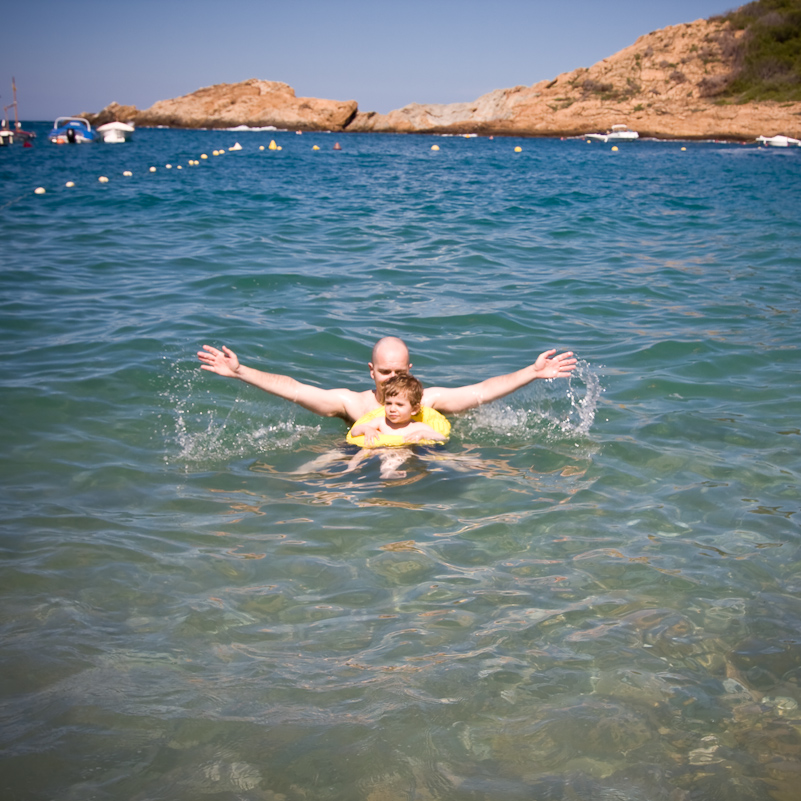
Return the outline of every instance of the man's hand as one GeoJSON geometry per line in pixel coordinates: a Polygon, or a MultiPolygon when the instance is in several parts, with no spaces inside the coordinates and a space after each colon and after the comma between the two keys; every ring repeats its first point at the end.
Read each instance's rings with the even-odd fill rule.
{"type": "Polygon", "coordinates": [[[240,366],[237,355],[224,345],[221,351],[207,345],[203,345],[203,350],[198,352],[198,358],[202,362],[201,369],[207,370],[218,374],[225,377],[238,378],[240,366]]]}
{"type": "Polygon", "coordinates": [[[540,354],[533,366],[538,378],[556,378],[567,377],[575,369],[577,361],[572,352],[567,352],[554,356],[557,350],[551,349],[540,354]]]}

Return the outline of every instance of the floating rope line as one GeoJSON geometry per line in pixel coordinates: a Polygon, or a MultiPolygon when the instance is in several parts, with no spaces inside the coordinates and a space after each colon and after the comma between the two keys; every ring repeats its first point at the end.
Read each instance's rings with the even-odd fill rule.
{"type": "MultiPolygon", "coordinates": [[[[269,150],[274,151],[280,151],[284,149],[272,139],[268,146],[262,145],[258,146],[259,151],[269,150]]],[[[186,162],[188,167],[200,166],[202,160],[208,160],[210,156],[206,153],[202,153],[199,159],[190,159],[186,162]]],[[[11,200],[0,206],[0,211],[4,211],[18,201],[28,196],[28,192],[11,200]]],[[[182,170],[184,165],[167,163],[163,166],[167,170],[182,170]]],[[[34,193],[38,195],[45,195],[47,190],[42,186],[35,188],[34,193]]],[[[211,151],[213,156],[221,156],[227,152],[224,148],[211,151]]],[[[234,146],[228,148],[228,151],[240,151],[245,149],[237,142],[234,146]]],[[[100,175],[97,180],[101,183],[108,183],[110,179],[106,176],[100,175]]],[[[126,170],[121,174],[127,178],[133,177],[133,171],[126,170]]],[[[157,173],[157,166],[151,166],[146,170],[150,173],[157,173]]],[[[75,186],[74,181],[69,181],[64,185],[70,189],[75,186]]],[[[436,144],[431,146],[431,151],[440,151],[440,146],[436,144]]],[[[340,143],[335,143],[333,150],[342,150],[340,143]]],[[[318,152],[321,148],[316,143],[311,149],[318,152]]],[[[515,153],[523,152],[520,146],[514,148],[515,153]]],[[[465,138],[472,138],[473,135],[464,135],[465,138]]],[[[618,150],[614,146],[611,150],[618,150]]],[[[681,150],[687,150],[683,146],[681,150]]]]}
{"type": "Polygon", "coordinates": [[[4,205],[0,206],[0,211],[2,211],[9,207],[23,198],[28,197],[29,193],[27,191],[26,193],[15,198],[5,203],[4,205]]]}

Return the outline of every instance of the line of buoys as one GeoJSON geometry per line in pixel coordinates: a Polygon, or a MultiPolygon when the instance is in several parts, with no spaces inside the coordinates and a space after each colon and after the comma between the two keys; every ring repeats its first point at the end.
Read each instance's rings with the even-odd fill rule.
{"type": "MultiPolygon", "coordinates": [[[[187,166],[199,166],[201,161],[209,158],[208,154],[202,153],[198,159],[188,159],[187,166]]],[[[278,151],[283,149],[272,139],[266,149],[278,151]]],[[[182,164],[174,165],[168,162],[164,167],[169,170],[173,169],[182,170],[182,164]]],[[[239,151],[244,150],[240,143],[236,142],[228,151],[239,151]]],[[[46,193],[46,189],[42,187],[36,187],[33,193],[41,195],[46,193]]],[[[98,176],[98,183],[108,183],[110,179],[106,176],[98,176]]],[[[216,156],[222,155],[227,151],[218,148],[211,153],[216,156]]],[[[332,149],[339,151],[343,150],[340,143],[336,141],[332,149]]],[[[133,177],[133,171],[126,170],[121,174],[125,177],[133,177]]],[[[523,153],[523,148],[519,145],[514,147],[514,153],[523,153]]],[[[71,188],[75,187],[74,181],[67,181],[64,187],[71,188]]],[[[431,146],[431,151],[440,151],[440,145],[436,144],[431,146]]],[[[157,173],[157,166],[149,166],[149,173],[157,173]]],[[[312,151],[320,151],[320,146],[316,144],[312,146],[312,151]]],[[[614,152],[620,149],[614,144],[610,149],[614,152]]],[[[265,151],[265,146],[260,144],[259,151],[265,151]]],[[[686,147],[681,147],[681,151],[686,151],[686,147]]],[[[588,138],[587,143],[592,143],[588,138]]],[[[494,137],[488,137],[491,141],[494,137]]]]}
{"type": "MultiPolygon", "coordinates": [[[[164,167],[169,170],[174,168],[178,170],[183,170],[182,165],[174,165],[168,162],[164,167]]],[[[199,166],[201,160],[189,159],[187,163],[188,166],[199,166]]],[[[97,182],[104,183],[109,183],[109,177],[100,175],[97,182]]],[[[35,194],[46,194],[45,187],[37,187],[34,191],[35,194]]],[[[123,177],[133,177],[133,173],[130,169],[122,172],[123,177]]],[[[243,150],[242,146],[238,142],[228,150],[243,150]]],[[[64,187],[71,188],[75,187],[75,181],[67,181],[64,187]]],[[[150,166],[148,169],[151,174],[157,172],[157,166],[150,166]]],[[[207,153],[201,154],[200,159],[208,159],[207,153]]],[[[224,150],[215,151],[215,155],[222,154],[224,150]]]]}
{"type": "MultiPolygon", "coordinates": [[[[182,165],[175,165],[168,163],[164,165],[166,169],[170,170],[174,168],[178,170],[183,170],[182,165]]],[[[188,166],[200,166],[200,160],[198,159],[190,159],[186,162],[188,166]]],[[[45,187],[38,187],[34,189],[34,194],[42,195],[46,193],[45,187]]],[[[102,175],[98,177],[98,183],[108,183],[110,179],[106,176],[102,175]]],[[[236,151],[244,149],[238,142],[228,150],[236,151]]],[[[133,177],[133,172],[130,170],[126,170],[122,172],[122,177],[133,177]]],[[[68,181],[64,184],[66,188],[75,188],[75,181],[68,181]]],[[[151,173],[157,173],[157,166],[150,166],[147,170],[151,173]]],[[[200,155],[200,159],[208,159],[208,155],[204,153],[200,155]]],[[[221,155],[224,150],[215,151],[215,155],[221,155]]]]}

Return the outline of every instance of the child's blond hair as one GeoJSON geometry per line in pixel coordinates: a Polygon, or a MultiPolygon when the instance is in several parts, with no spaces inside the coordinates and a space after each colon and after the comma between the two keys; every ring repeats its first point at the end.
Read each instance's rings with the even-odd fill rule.
{"type": "Polygon", "coordinates": [[[385,382],[382,387],[383,391],[382,394],[384,399],[402,394],[406,396],[410,402],[413,408],[417,408],[421,405],[423,394],[423,385],[417,378],[407,373],[401,373],[392,377],[385,382]]]}

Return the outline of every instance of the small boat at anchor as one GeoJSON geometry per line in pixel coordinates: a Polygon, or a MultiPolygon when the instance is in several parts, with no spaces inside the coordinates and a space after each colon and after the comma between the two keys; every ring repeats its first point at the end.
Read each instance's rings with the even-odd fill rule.
{"type": "Polygon", "coordinates": [[[32,132],[22,130],[21,125],[18,119],[15,81],[12,76],[12,82],[13,102],[4,108],[4,118],[0,124],[0,146],[7,146],[18,142],[22,143],[24,147],[30,147],[35,136],[32,132]],[[14,108],[14,122],[12,127],[8,110],[14,108]]]}
{"type": "Polygon", "coordinates": [[[775,147],[780,147],[801,146],[801,140],[781,135],[775,135],[777,136],[770,137],[760,136],[755,139],[757,143],[775,147]]]}
{"type": "Polygon", "coordinates": [[[114,121],[98,126],[95,131],[102,137],[102,141],[108,143],[123,143],[130,140],[136,128],[132,124],[114,121]]]}
{"type": "Polygon", "coordinates": [[[619,141],[630,141],[637,140],[639,136],[638,132],[631,130],[626,124],[615,124],[610,130],[605,133],[589,133],[584,135],[584,138],[595,141],[600,141],[605,143],[610,141],[614,142],[619,141]]]}
{"type": "Polygon", "coordinates": [[[12,145],[16,142],[20,142],[25,146],[31,146],[31,140],[36,137],[34,133],[22,130],[18,123],[14,128],[10,127],[7,121],[3,119],[3,123],[0,129],[0,146],[8,146],[12,145]]]}
{"type": "Polygon", "coordinates": [[[93,143],[98,141],[97,133],[92,129],[90,124],[85,118],[79,117],[60,117],[56,119],[53,128],[48,135],[49,140],[56,144],[78,144],[93,143]]]}

